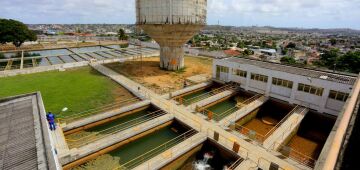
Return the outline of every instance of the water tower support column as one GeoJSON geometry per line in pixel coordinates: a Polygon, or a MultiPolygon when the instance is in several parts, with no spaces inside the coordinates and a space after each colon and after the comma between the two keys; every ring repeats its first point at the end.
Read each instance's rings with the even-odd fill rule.
{"type": "Polygon", "coordinates": [[[173,71],[181,69],[184,67],[184,50],[182,46],[178,47],[162,46],[160,49],[160,67],[167,70],[171,70],[173,71]]]}

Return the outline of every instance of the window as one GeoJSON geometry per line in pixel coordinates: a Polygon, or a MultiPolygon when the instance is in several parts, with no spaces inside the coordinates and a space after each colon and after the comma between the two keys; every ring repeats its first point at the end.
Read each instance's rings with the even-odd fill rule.
{"type": "Polygon", "coordinates": [[[264,82],[266,82],[264,83],[268,82],[268,76],[257,74],[252,73],[251,75],[251,79],[254,80],[264,82]]]}
{"type": "Polygon", "coordinates": [[[339,91],[330,90],[329,97],[330,98],[336,100],[345,102],[347,99],[349,95],[348,93],[339,92],[339,91]]]}
{"type": "Polygon", "coordinates": [[[242,77],[247,77],[247,72],[245,71],[240,70],[236,69],[235,69],[233,73],[235,75],[242,77]]]}
{"type": "Polygon", "coordinates": [[[227,67],[217,65],[217,72],[229,73],[229,68],[227,67]]]}
{"type": "Polygon", "coordinates": [[[291,89],[293,86],[293,82],[291,81],[281,79],[277,78],[273,78],[272,81],[273,79],[272,83],[273,85],[280,86],[284,87],[289,88],[291,89]]]}
{"type": "Polygon", "coordinates": [[[319,96],[322,96],[323,92],[324,89],[320,87],[317,87],[303,84],[299,83],[298,87],[298,91],[301,91],[312,94],[319,96]]]}

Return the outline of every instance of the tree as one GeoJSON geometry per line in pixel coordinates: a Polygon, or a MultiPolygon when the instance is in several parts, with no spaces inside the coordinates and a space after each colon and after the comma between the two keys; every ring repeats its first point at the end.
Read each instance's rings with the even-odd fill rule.
{"type": "Polygon", "coordinates": [[[5,59],[5,55],[2,53],[0,53],[0,59],[5,59]]]}
{"type": "Polygon", "coordinates": [[[296,44],[292,42],[290,42],[286,47],[286,48],[290,48],[295,49],[296,48],[296,44]]]}
{"type": "Polygon", "coordinates": [[[289,64],[295,64],[296,62],[296,61],[293,57],[285,56],[283,57],[282,57],[280,61],[282,62],[280,63],[289,64]]]}
{"type": "Polygon", "coordinates": [[[337,67],[342,70],[347,71],[358,74],[360,71],[360,51],[356,51],[354,52],[348,52],[340,57],[339,58],[337,62],[337,67]]]}
{"type": "Polygon", "coordinates": [[[336,65],[337,61],[339,50],[337,49],[331,49],[331,50],[324,52],[320,57],[321,60],[325,66],[330,66],[332,67],[335,63],[336,65]]]}
{"type": "Polygon", "coordinates": [[[281,50],[281,54],[283,55],[287,55],[288,51],[288,50],[289,49],[285,48],[281,50]]]}
{"type": "Polygon", "coordinates": [[[121,40],[128,40],[128,37],[125,33],[124,29],[120,28],[118,32],[118,39],[121,40]]]}
{"type": "Polygon", "coordinates": [[[237,47],[240,48],[245,48],[245,43],[243,41],[239,41],[237,44],[237,47]]]}
{"type": "Polygon", "coordinates": [[[0,43],[3,44],[12,42],[16,47],[20,47],[25,41],[36,41],[37,39],[36,35],[33,31],[29,30],[27,26],[21,22],[14,20],[0,19],[0,43]]]}
{"type": "Polygon", "coordinates": [[[336,45],[337,41],[337,40],[333,38],[328,41],[330,42],[332,46],[336,45]]]}

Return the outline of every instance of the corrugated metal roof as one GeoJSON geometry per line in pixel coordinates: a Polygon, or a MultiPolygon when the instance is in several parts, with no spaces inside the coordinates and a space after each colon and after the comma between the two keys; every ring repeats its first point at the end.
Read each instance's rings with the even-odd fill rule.
{"type": "Polygon", "coordinates": [[[42,135],[43,133],[41,124],[39,110],[36,95],[29,95],[18,98],[13,98],[0,102],[0,169],[5,170],[20,170],[24,169],[28,170],[45,169],[49,169],[47,164],[46,147],[42,135]]]}
{"type": "Polygon", "coordinates": [[[309,69],[279,64],[261,61],[257,60],[234,57],[233,58],[229,58],[225,59],[224,60],[232,62],[236,62],[242,64],[247,64],[256,66],[267,69],[278,71],[285,72],[298,75],[314,78],[330,81],[336,82],[339,83],[352,85],[354,84],[357,78],[356,76],[350,76],[322,71],[309,69]]]}

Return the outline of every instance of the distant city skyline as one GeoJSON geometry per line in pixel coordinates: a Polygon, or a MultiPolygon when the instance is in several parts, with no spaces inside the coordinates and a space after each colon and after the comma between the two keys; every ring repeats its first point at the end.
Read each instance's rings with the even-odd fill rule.
{"type": "MultiPolygon", "coordinates": [[[[220,23],[220,25],[241,26],[262,26],[285,27],[310,28],[345,28],[360,29],[360,0],[284,0],[208,0],[208,25],[215,25],[220,23]]],[[[135,24],[135,0],[39,0],[1,0],[0,3],[2,10],[0,14],[0,18],[14,19],[19,20],[27,24],[123,24],[135,24]]]]}

